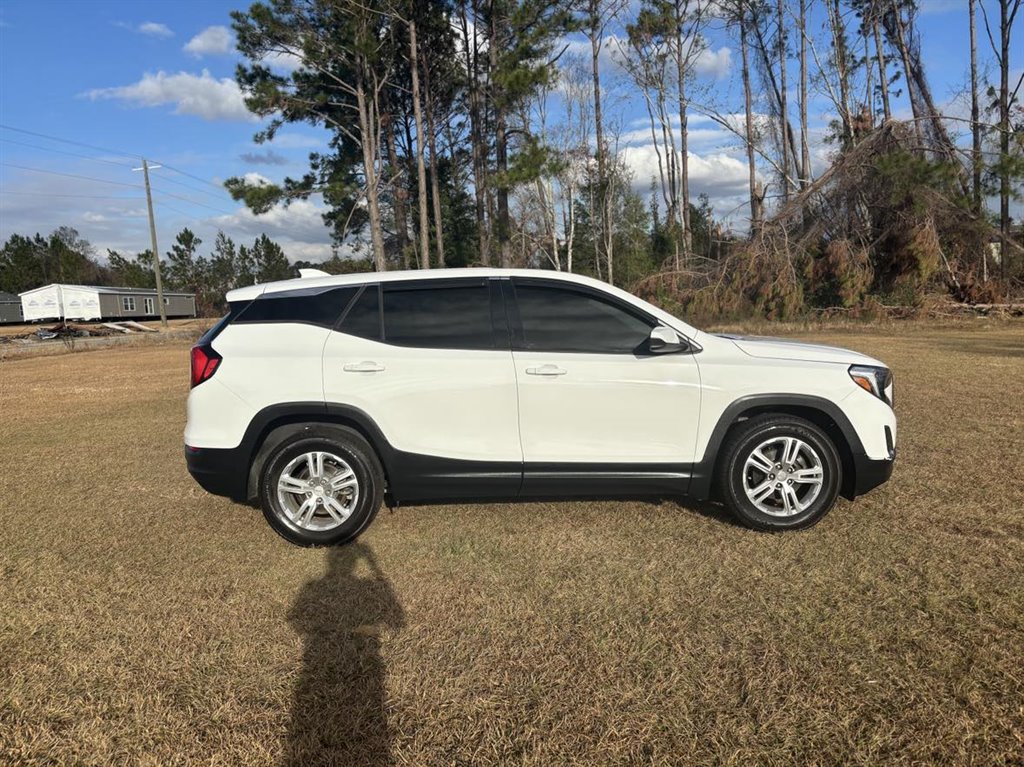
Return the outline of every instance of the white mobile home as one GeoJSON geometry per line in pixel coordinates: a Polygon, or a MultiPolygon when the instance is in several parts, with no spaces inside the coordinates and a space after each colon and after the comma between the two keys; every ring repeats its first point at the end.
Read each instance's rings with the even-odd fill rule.
{"type": "MultiPolygon", "coordinates": [[[[137,319],[152,319],[160,316],[155,289],[52,284],[20,293],[24,321],[47,320],[90,320],[126,318],[137,319]]],[[[195,294],[176,291],[164,291],[163,295],[165,312],[168,317],[196,317],[195,294]]]]}

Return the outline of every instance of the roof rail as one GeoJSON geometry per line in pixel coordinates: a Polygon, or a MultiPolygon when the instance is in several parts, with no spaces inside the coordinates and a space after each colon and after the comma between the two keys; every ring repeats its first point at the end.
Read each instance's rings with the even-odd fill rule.
{"type": "Polygon", "coordinates": [[[299,270],[299,279],[305,279],[319,277],[329,277],[331,275],[325,271],[313,268],[303,268],[299,270]]]}

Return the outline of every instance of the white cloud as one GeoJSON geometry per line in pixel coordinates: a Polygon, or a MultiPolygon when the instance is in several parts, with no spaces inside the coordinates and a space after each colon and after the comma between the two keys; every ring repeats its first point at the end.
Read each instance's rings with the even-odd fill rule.
{"type": "Polygon", "coordinates": [[[243,178],[246,184],[254,186],[264,186],[269,185],[272,183],[270,179],[256,172],[249,172],[244,174],[243,178]]]}
{"type": "Polygon", "coordinates": [[[330,233],[321,215],[328,211],[326,207],[311,200],[296,200],[287,207],[279,203],[265,213],[258,216],[247,208],[239,208],[234,214],[216,217],[212,220],[223,229],[239,230],[254,235],[266,233],[273,238],[286,238],[294,241],[330,243],[330,233]]]}
{"type": "Polygon", "coordinates": [[[174,113],[198,116],[208,120],[232,120],[255,121],[256,117],[246,108],[242,92],[236,82],[230,78],[214,79],[205,68],[200,75],[184,72],[170,74],[163,71],[144,74],[141,80],[131,85],[94,89],[82,94],[92,100],[110,99],[122,101],[133,105],[150,107],[174,104],[174,113]]]}
{"type": "MultiPolygon", "coordinates": [[[[703,155],[717,153],[743,145],[740,137],[743,133],[745,122],[744,113],[728,113],[720,116],[732,128],[730,129],[704,114],[697,112],[691,107],[687,120],[688,125],[687,132],[689,152],[703,155]]],[[[621,146],[633,146],[649,144],[652,140],[649,120],[645,118],[638,118],[629,121],[627,128],[618,138],[621,146]]],[[[674,112],[668,116],[675,140],[679,145],[679,115],[674,112]]],[[[765,120],[768,116],[755,112],[754,117],[755,121],[765,120]]],[[[660,139],[660,125],[658,131],[660,139]]]]}
{"type": "Polygon", "coordinates": [[[317,243],[286,241],[281,244],[286,256],[290,262],[294,262],[298,260],[317,262],[324,261],[331,257],[335,247],[329,243],[317,243]]]}
{"type": "Polygon", "coordinates": [[[311,200],[297,200],[286,206],[279,204],[266,213],[257,216],[246,208],[240,208],[233,214],[212,218],[211,223],[223,230],[234,233],[236,240],[259,235],[265,233],[280,244],[290,261],[301,260],[319,261],[331,257],[333,250],[330,232],[322,217],[327,209],[322,203],[311,200]]]}
{"type": "Polygon", "coordinates": [[[168,26],[162,23],[147,21],[138,26],[137,31],[143,34],[155,37],[159,37],[164,38],[171,37],[175,34],[168,26]]]}
{"type": "MultiPolygon", "coordinates": [[[[707,193],[712,199],[736,194],[746,189],[748,181],[746,165],[738,159],[722,152],[702,156],[689,152],[688,156],[690,189],[694,199],[698,194],[707,193]]],[[[619,154],[634,173],[634,187],[638,192],[645,194],[652,178],[659,178],[657,151],[653,145],[626,147],[619,154]]]]}
{"type": "Polygon", "coordinates": [[[699,54],[695,63],[695,70],[699,75],[716,79],[721,79],[729,75],[732,67],[732,52],[730,48],[723,46],[716,51],[710,48],[706,48],[699,54]]]}
{"type": "MultiPolygon", "coordinates": [[[[693,62],[693,73],[699,77],[719,80],[729,75],[732,68],[732,51],[727,45],[716,49],[708,47],[700,51],[693,62]]],[[[625,62],[637,55],[630,46],[627,38],[614,35],[610,35],[604,38],[600,59],[601,73],[626,75],[625,62]]],[[[588,41],[574,40],[568,43],[568,53],[583,56],[589,63],[590,45],[588,41]]]]}
{"type": "Polygon", "coordinates": [[[280,70],[286,73],[290,73],[299,69],[303,66],[303,61],[300,57],[290,53],[281,52],[270,54],[262,59],[262,63],[271,68],[280,70]]]}
{"type": "Polygon", "coordinates": [[[230,53],[234,46],[234,41],[230,31],[226,26],[208,26],[189,40],[183,48],[185,52],[197,57],[208,55],[220,55],[230,53]]]}

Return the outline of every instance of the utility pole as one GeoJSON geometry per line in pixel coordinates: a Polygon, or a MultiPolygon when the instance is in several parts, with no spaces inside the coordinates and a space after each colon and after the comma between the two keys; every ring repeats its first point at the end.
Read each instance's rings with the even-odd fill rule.
{"type": "MultiPolygon", "coordinates": [[[[158,304],[162,327],[167,328],[166,312],[163,295],[159,253],[157,243],[155,223],[149,175],[149,166],[147,160],[142,158],[142,167],[133,169],[134,171],[143,170],[147,202],[152,251],[154,264],[154,270],[158,304]]],[[[153,168],[160,168],[160,165],[154,165],[153,168]]]]}

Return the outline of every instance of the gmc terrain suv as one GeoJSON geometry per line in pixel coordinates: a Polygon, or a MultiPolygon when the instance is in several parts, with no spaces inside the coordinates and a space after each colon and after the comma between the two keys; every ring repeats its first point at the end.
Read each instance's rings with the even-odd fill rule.
{"type": "Polygon", "coordinates": [[[192,348],[185,452],[189,471],[205,490],[243,502],[258,501],[271,527],[296,545],[330,545],[351,541],[369,525],[379,506],[446,502],[661,497],[718,498],[742,523],[762,531],[806,528],[825,516],[840,495],[852,499],[889,479],[894,464],[896,429],[891,372],[879,361],[847,350],[772,339],[708,334],[618,288],[577,275],[527,270],[449,269],[435,271],[313,276],[232,290],[227,297],[231,311],[192,348]]]}

